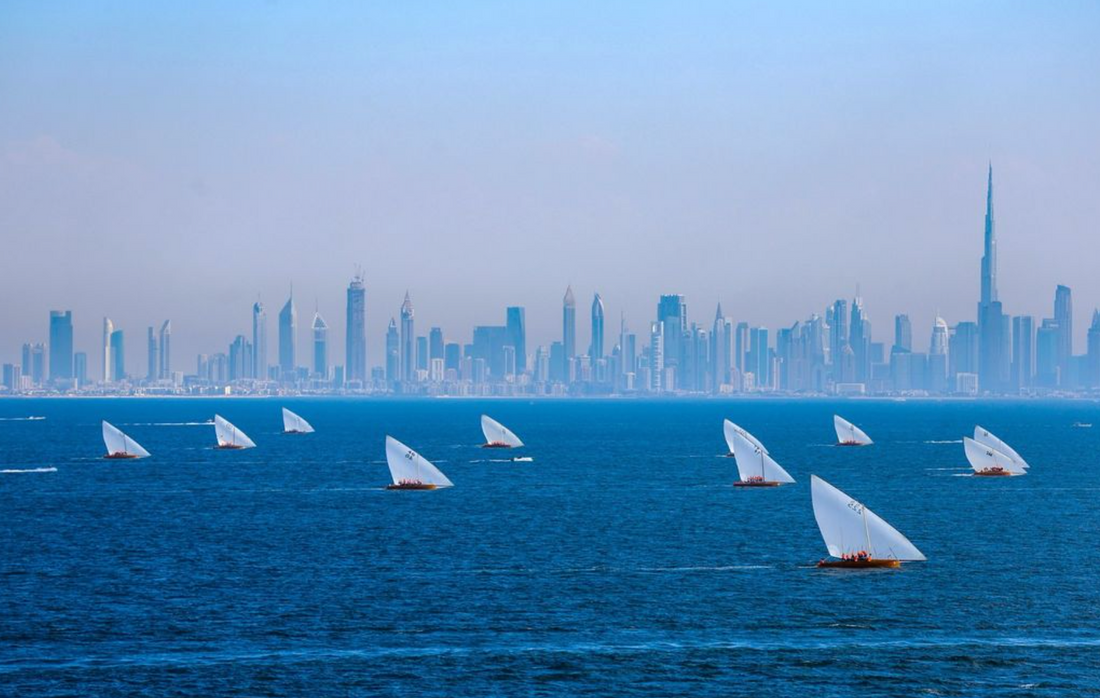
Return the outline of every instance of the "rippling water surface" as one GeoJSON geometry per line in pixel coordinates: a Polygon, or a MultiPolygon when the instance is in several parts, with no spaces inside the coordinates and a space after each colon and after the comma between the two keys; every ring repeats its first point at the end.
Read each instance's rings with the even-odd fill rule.
{"type": "Polygon", "coordinates": [[[1083,695],[1100,691],[1100,408],[1092,402],[684,401],[394,401],[388,400],[0,400],[0,695],[408,696],[563,695],[1083,695]],[[929,558],[896,571],[838,572],[811,567],[825,552],[811,512],[809,474],[820,475],[866,504],[908,536],[929,558]],[[753,431],[799,482],[776,490],[736,490],[720,427],[725,416],[753,431]],[[435,462],[457,485],[437,492],[386,492],[383,435],[392,433],[435,462]],[[1007,479],[970,479],[960,439],[978,422],[1009,442],[1032,463],[1030,476],[1007,479]],[[501,452],[478,449],[482,411],[509,425],[527,442],[531,463],[503,462],[501,452]],[[154,454],[141,462],[102,461],[101,418],[114,422],[154,454]],[[238,425],[259,444],[253,451],[212,450],[215,410],[238,425]],[[836,410],[866,429],[877,443],[865,449],[834,448],[831,416],[836,410]],[[281,436],[280,406],[299,411],[318,431],[310,436],[281,436]]]}

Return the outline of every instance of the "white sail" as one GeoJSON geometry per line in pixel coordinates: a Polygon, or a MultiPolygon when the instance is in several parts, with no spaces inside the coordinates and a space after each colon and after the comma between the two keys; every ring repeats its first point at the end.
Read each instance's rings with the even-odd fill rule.
{"type": "Polygon", "coordinates": [[[481,415],[481,427],[487,444],[503,444],[509,447],[515,448],[522,447],[524,444],[513,432],[500,423],[486,415],[481,415]]]}
{"type": "Polygon", "coordinates": [[[314,429],[307,421],[300,416],[284,407],[282,411],[284,426],[284,432],[289,433],[313,433],[314,429]]]}
{"type": "Polygon", "coordinates": [[[838,415],[834,415],[834,426],[839,444],[848,444],[869,445],[873,443],[866,433],[856,426],[838,415]]]}
{"type": "Polygon", "coordinates": [[[964,448],[969,463],[976,472],[980,472],[999,468],[1012,475],[1021,475],[1026,474],[1026,469],[1016,461],[1006,454],[990,446],[978,442],[964,436],[964,448]]]}
{"type": "Polygon", "coordinates": [[[919,561],[927,559],[907,538],[863,505],[815,475],[811,479],[812,501],[815,518],[830,555],[837,558],[863,551],[869,553],[872,558],[919,561]]]}
{"type": "Polygon", "coordinates": [[[1020,465],[1023,469],[1028,469],[1029,465],[1019,454],[1006,443],[982,427],[976,425],[974,433],[974,440],[980,443],[990,447],[1004,454],[1020,465]]]}
{"type": "Polygon", "coordinates": [[[252,448],[257,445],[246,435],[236,427],[219,415],[215,415],[214,421],[218,445],[224,447],[252,448]]]}
{"type": "Polygon", "coordinates": [[[734,436],[739,435],[750,442],[754,446],[758,448],[764,453],[769,453],[759,440],[746,430],[727,419],[723,423],[723,429],[725,438],[730,453],[735,453],[735,443],[734,436]]]}
{"type": "Polygon", "coordinates": [[[454,484],[429,461],[413,450],[392,437],[386,436],[386,458],[394,484],[399,484],[412,482],[435,485],[437,487],[450,487],[454,484]]]}
{"type": "Polygon", "coordinates": [[[149,453],[135,441],[108,422],[102,421],[103,438],[107,449],[107,455],[124,455],[136,458],[150,457],[149,453]]]}
{"type": "Polygon", "coordinates": [[[739,434],[733,434],[734,453],[741,482],[746,482],[752,479],[762,479],[769,482],[794,483],[795,481],[770,455],[739,434]]]}

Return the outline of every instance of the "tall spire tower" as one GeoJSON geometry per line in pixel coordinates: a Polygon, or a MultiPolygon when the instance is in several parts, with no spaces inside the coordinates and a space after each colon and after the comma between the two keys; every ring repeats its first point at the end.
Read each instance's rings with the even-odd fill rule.
{"type": "Polygon", "coordinates": [[[993,199],[992,167],[990,162],[988,173],[987,198],[987,207],[985,217],[984,240],[984,252],[981,262],[981,305],[983,306],[998,300],[997,285],[997,267],[996,238],[993,199]]]}

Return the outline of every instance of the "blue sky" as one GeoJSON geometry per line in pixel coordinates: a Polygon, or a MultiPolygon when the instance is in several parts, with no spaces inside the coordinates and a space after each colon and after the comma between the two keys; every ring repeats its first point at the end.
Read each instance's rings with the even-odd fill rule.
{"type": "Polygon", "coordinates": [[[423,325],[441,325],[453,340],[468,342],[470,325],[502,322],[504,305],[527,305],[532,345],[550,341],[560,329],[559,301],[571,282],[583,309],[599,290],[613,319],[623,310],[634,330],[644,331],[660,292],[685,292],[692,316],[710,323],[717,300],[734,319],[773,326],[788,324],[861,287],[878,339],[889,341],[895,312],[909,312],[922,344],[937,310],[952,323],[973,317],[977,297],[986,163],[995,164],[1002,297],[1010,313],[1049,314],[1056,283],[1074,287],[1079,338],[1100,292],[1096,269],[1100,174],[1100,7],[1092,3],[788,3],[417,3],[89,3],[13,2],[0,11],[0,297],[4,298],[0,359],[12,360],[23,341],[44,341],[49,308],[74,309],[78,347],[94,352],[103,314],[129,331],[131,371],[140,370],[143,328],[171,316],[182,369],[190,369],[194,353],[219,351],[248,326],[248,306],[258,295],[277,308],[293,281],[304,327],[316,302],[342,348],[343,290],[357,263],[366,269],[371,362],[378,362],[385,325],[409,287],[423,325]]]}

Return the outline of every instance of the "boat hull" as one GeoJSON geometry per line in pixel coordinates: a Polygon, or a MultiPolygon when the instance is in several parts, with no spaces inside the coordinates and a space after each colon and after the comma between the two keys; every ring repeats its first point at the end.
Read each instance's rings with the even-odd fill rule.
{"type": "Polygon", "coordinates": [[[865,444],[858,442],[852,442],[840,442],[834,445],[840,447],[862,447],[870,444],[865,444]]]}
{"type": "Polygon", "coordinates": [[[498,442],[493,442],[489,443],[485,443],[480,448],[504,449],[511,448],[509,444],[498,442]]]}
{"type": "Polygon", "coordinates": [[[896,559],[868,559],[866,560],[822,560],[817,563],[817,567],[822,568],[849,569],[867,569],[900,568],[901,562],[896,559]]]}
{"type": "Polygon", "coordinates": [[[136,459],[138,456],[132,454],[124,453],[112,453],[104,456],[105,459],[112,460],[123,460],[136,459]]]}
{"type": "Polygon", "coordinates": [[[998,471],[984,470],[982,471],[975,471],[973,476],[978,477],[1008,477],[1012,475],[1011,472],[1004,470],[998,471]]]}
{"type": "Polygon", "coordinates": [[[770,487],[779,487],[782,483],[775,481],[737,481],[733,483],[733,487],[747,487],[751,488],[770,487]]]}
{"type": "Polygon", "coordinates": [[[398,484],[391,484],[386,487],[387,490],[433,490],[437,489],[437,486],[433,484],[415,483],[400,483],[398,484]]]}
{"type": "Polygon", "coordinates": [[[241,450],[245,448],[244,446],[235,444],[220,444],[214,448],[221,450],[241,450]]]}

